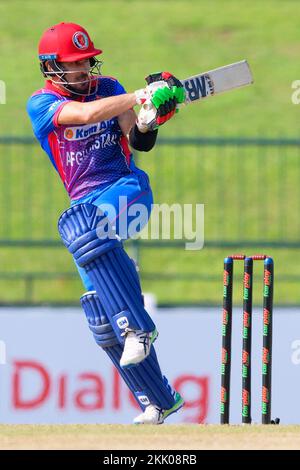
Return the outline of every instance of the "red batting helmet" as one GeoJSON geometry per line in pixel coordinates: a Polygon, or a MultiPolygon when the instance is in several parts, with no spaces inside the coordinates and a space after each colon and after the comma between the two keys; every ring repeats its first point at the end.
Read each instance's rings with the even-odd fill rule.
{"type": "Polygon", "coordinates": [[[62,22],[46,30],[42,36],[39,45],[39,55],[41,71],[44,77],[49,78],[55,84],[74,95],[87,96],[95,92],[98,82],[95,78],[101,74],[100,70],[102,62],[94,57],[103,52],[95,47],[86,30],[82,27],[74,23],[66,23],[62,22]],[[71,82],[67,78],[68,74],[72,74],[74,71],[68,70],[63,66],[62,62],[72,62],[84,60],[89,59],[90,65],[90,69],[86,80],[76,81],[71,82]],[[81,84],[87,84],[88,90],[81,90],[80,92],[74,87],[81,84]],[[50,71],[47,64],[51,66],[50,71]]]}
{"type": "Polygon", "coordinates": [[[40,61],[51,60],[55,60],[58,62],[71,62],[91,58],[102,53],[102,50],[96,49],[87,32],[82,26],[74,23],[66,23],[62,22],[47,29],[43,34],[39,43],[39,57],[40,61]]]}

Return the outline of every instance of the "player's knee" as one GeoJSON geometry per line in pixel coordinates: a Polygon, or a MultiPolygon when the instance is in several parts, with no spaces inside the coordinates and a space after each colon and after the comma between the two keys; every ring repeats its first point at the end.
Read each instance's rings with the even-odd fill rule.
{"type": "Polygon", "coordinates": [[[119,239],[110,233],[105,233],[105,228],[101,223],[101,218],[98,214],[98,208],[91,204],[86,203],[76,205],[66,210],[61,216],[58,223],[58,228],[63,241],[65,245],[73,256],[78,266],[85,267],[104,254],[120,244],[119,239]]]}

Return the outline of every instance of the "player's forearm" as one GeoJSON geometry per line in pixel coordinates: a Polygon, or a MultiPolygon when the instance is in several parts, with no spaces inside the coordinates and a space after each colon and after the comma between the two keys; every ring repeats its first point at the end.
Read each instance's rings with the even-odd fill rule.
{"type": "Polygon", "coordinates": [[[88,124],[111,119],[121,114],[130,109],[137,104],[136,97],[134,93],[127,94],[111,97],[105,98],[91,102],[86,103],[82,103],[83,110],[83,114],[85,117],[85,123],[88,124]]]}
{"type": "Polygon", "coordinates": [[[90,124],[111,119],[121,114],[130,109],[137,104],[137,99],[134,93],[130,93],[121,95],[103,98],[91,102],[81,103],[74,101],[68,102],[61,110],[58,116],[58,122],[60,125],[81,124],[90,124]]]}

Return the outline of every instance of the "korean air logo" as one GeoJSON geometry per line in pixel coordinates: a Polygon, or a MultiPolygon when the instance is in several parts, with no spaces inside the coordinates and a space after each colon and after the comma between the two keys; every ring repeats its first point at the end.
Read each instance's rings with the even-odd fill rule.
{"type": "Polygon", "coordinates": [[[129,323],[127,317],[123,316],[124,317],[120,317],[117,321],[117,324],[120,329],[124,329],[128,327],[129,325],[129,323]]]}
{"type": "Polygon", "coordinates": [[[89,40],[88,35],[81,31],[74,33],[73,38],[73,43],[78,49],[83,50],[87,49],[89,45],[89,40]]]}
{"type": "Polygon", "coordinates": [[[64,132],[64,136],[66,140],[70,141],[74,141],[86,139],[91,136],[93,135],[102,133],[107,128],[107,124],[105,122],[101,122],[93,125],[78,126],[74,127],[67,127],[64,132]]]}
{"type": "Polygon", "coordinates": [[[74,135],[74,133],[72,129],[69,128],[65,130],[65,138],[68,140],[72,140],[72,139],[74,135]]]}

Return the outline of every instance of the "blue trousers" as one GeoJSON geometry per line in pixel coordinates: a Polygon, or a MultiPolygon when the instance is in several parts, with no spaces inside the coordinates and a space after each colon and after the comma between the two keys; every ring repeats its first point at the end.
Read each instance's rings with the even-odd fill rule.
{"type": "MultiPolygon", "coordinates": [[[[143,205],[143,213],[145,216],[141,218],[137,231],[142,230],[148,222],[151,212],[153,201],[153,197],[148,176],[145,172],[135,167],[132,173],[121,178],[115,182],[103,185],[77,200],[71,201],[71,205],[82,203],[89,203],[94,205],[105,212],[106,217],[115,228],[116,233],[124,240],[130,238],[130,234],[127,229],[135,216],[128,213],[133,204],[138,204],[143,205]],[[126,228],[124,232],[124,224],[119,223],[123,219],[125,214],[127,221],[126,228]]],[[[75,262],[81,278],[86,290],[90,291],[95,290],[88,276],[83,268],[80,268],[75,262]]]]}

